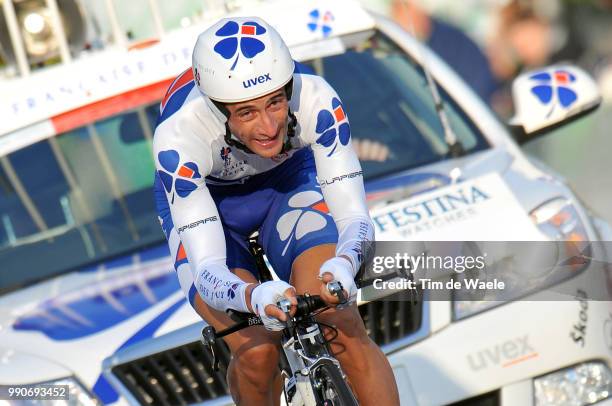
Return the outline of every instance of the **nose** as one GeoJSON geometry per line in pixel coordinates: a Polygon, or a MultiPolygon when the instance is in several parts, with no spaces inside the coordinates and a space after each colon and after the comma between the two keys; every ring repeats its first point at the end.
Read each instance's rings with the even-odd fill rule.
{"type": "Polygon", "coordinates": [[[270,137],[272,137],[276,135],[278,124],[274,116],[265,110],[261,115],[260,128],[261,134],[270,137]]]}

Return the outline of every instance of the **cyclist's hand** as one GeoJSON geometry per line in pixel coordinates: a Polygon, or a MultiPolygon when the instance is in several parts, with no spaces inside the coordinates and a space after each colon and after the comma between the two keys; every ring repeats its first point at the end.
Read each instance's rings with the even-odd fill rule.
{"type": "Polygon", "coordinates": [[[288,298],[291,302],[291,315],[295,314],[297,304],[296,293],[294,288],[285,282],[281,281],[269,281],[255,287],[251,294],[251,305],[254,311],[261,319],[266,329],[273,331],[278,331],[285,328],[284,322],[287,320],[286,314],[281,311],[275,304],[283,298],[288,298]]]}
{"type": "Polygon", "coordinates": [[[345,292],[345,296],[350,304],[351,303],[355,302],[357,295],[357,288],[354,279],[352,266],[348,259],[340,257],[335,257],[326,261],[321,267],[319,274],[322,280],[323,284],[321,288],[321,298],[327,303],[333,305],[337,305],[339,301],[338,297],[331,294],[327,288],[327,283],[335,280],[341,283],[345,292]]]}

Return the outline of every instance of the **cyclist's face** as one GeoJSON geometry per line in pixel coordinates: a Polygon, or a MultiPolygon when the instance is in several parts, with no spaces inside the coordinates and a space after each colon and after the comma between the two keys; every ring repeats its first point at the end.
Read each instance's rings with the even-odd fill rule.
{"type": "Polygon", "coordinates": [[[244,102],[229,104],[225,105],[230,113],[229,126],[232,133],[242,141],[251,151],[264,158],[270,158],[280,153],[287,130],[288,118],[288,101],[284,89],[282,89],[261,97],[244,102]]]}

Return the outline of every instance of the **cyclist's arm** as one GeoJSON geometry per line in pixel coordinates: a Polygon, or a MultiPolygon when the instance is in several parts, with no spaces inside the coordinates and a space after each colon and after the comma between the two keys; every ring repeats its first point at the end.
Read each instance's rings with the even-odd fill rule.
{"type": "MultiPolygon", "coordinates": [[[[321,142],[321,118],[314,127],[305,129],[311,138],[311,144],[314,154],[317,171],[317,175],[325,201],[336,224],[339,234],[339,238],[335,254],[349,259],[353,267],[353,274],[356,274],[363,260],[362,244],[374,240],[374,227],[367,208],[361,166],[349,139],[344,145],[337,132],[336,138],[333,144],[321,142]]],[[[317,90],[317,97],[312,110],[316,114],[323,110],[327,110],[333,114],[332,102],[334,98],[340,100],[334,90],[325,82],[321,80],[317,90]]],[[[341,123],[348,123],[348,118],[334,123],[337,129],[341,123]]]]}
{"type": "Polygon", "coordinates": [[[230,271],[226,264],[226,250],[224,233],[217,208],[207,187],[204,178],[210,173],[212,166],[212,154],[210,148],[202,141],[194,143],[192,138],[187,146],[180,136],[166,137],[157,133],[154,144],[154,155],[157,172],[169,173],[170,178],[166,176],[165,189],[175,230],[182,243],[190,265],[195,287],[206,304],[222,312],[230,308],[249,313],[246,297],[248,285],[230,271]],[[186,177],[179,175],[180,169],[188,162],[195,164],[197,175],[185,170],[186,177]],[[174,164],[178,158],[178,164],[174,164]]]}

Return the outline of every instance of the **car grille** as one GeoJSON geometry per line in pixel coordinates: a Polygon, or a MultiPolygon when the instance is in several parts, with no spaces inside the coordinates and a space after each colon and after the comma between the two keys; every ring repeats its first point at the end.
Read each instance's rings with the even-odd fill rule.
{"type": "Polygon", "coordinates": [[[116,366],[112,370],[115,375],[138,402],[143,405],[185,405],[202,402],[229,394],[225,376],[230,357],[229,349],[224,342],[218,345],[219,371],[215,373],[211,367],[212,357],[207,348],[197,341],[123,364],[116,366]]]}
{"type": "Polygon", "coordinates": [[[402,291],[379,300],[367,303],[359,306],[359,310],[369,336],[377,344],[381,346],[392,342],[411,334],[415,332],[420,328],[422,321],[422,300],[416,300],[411,291],[407,290],[402,291]]]}
{"type": "MultiPolygon", "coordinates": [[[[186,405],[205,401],[228,395],[229,393],[226,381],[226,373],[230,358],[229,347],[223,342],[218,345],[219,371],[214,373],[211,368],[211,354],[200,342],[197,341],[115,366],[112,370],[115,375],[138,402],[144,405],[186,405]]],[[[422,320],[422,301],[415,301],[403,291],[377,301],[363,304],[358,308],[369,335],[379,345],[385,345],[417,331],[420,327],[422,320]]]]}

